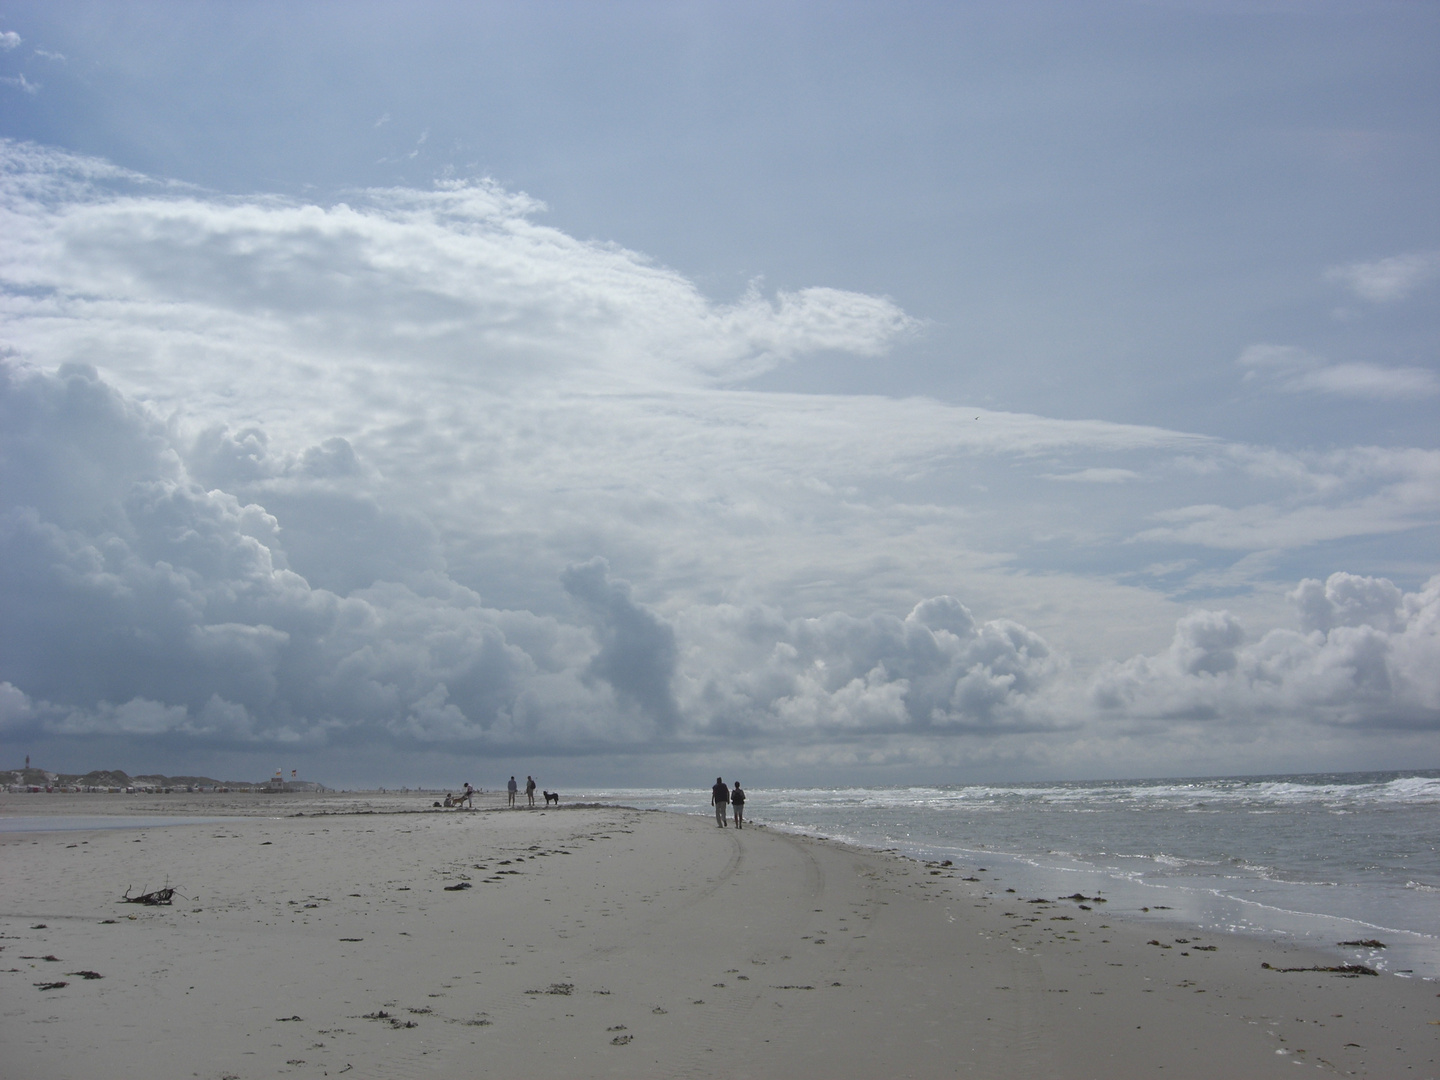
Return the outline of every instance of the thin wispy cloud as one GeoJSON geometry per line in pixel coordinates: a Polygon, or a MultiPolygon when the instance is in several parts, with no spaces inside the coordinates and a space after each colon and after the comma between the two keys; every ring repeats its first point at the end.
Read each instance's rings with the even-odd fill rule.
{"type": "Polygon", "coordinates": [[[1325,366],[1303,373],[1295,380],[1295,389],[1310,390],[1347,397],[1387,400],[1401,400],[1419,397],[1430,397],[1440,392],[1440,378],[1432,370],[1419,368],[1390,368],[1364,363],[1346,363],[1325,366]]]}
{"type": "Polygon", "coordinates": [[[0,84],[11,86],[28,95],[37,95],[42,88],[41,84],[29,80],[23,72],[13,76],[0,76],[0,84]]]}
{"type": "Polygon", "coordinates": [[[1133,470],[1120,468],[1089,468],[1070,473],[1051,473],[1043,474],[1044,478],[1064,482],[1100,484],[1114,484],[1127,483],[1141,478],[1141,474],[1133,470]]]}
{"type": "Polygon", "coordinates": [[[1358,262],[1331,268],[1326,274],[1327,280],[1347,286],[1359,299],[1378,304],[1392,303],[1405,299],[1436,278],[1440,271],[1440,252],[1428,251],[1402,254],[1364,262],[1358,262]]]}
{"type": "Polygon", "coordinates": [[[1440,376],[1430,369],[1407,367],[1388,367],[1362,362],[1330,364],[1301,349],[1292,346],[1254,345],[1244,350],[1236,362],[1246,369],[1246,380],[1262,379],[1279,389],[1294,393],[1317,393],[1356,399],[1401,400],[1433,396],[1440,392],[1440,376]]]}

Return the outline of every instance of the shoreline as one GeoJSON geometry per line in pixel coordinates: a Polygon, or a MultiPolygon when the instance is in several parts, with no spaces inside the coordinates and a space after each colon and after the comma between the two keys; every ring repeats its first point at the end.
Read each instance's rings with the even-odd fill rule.
{"type": "MultiPolygon", "coordinates": [[[[1335,966],[1332,956],[1294,944],[1131,919],[1091,902],[1008,893],[1004,876],[763,828],[716,830],[712,819],[614,806],[503,812],[503,794],[481,798],[482,810],[435,812],[421,793],[243,796],[244,805],[217,814],[213,796],[61,796],[86,805],[102,798],[135,817],[190,808],[212,820],[184,826],[0,833],[0,959],[5,999],[0,1031],[17,1080],[109,1073],[252,1077],[282,1075],[410,1076],[437,1066],[482,1075],[767,1076],[1141,1076],[1288,1075],[1298,1061],[1341,1075],[1438,1075],[1440,1003],[1433,981],[1286,969],[1335,966]],[[125,891],[170,885],[184,898],[158,909],[119,903],[125,891]],[[195,1046],[196,1027],[225,1029],[195,1046]]],[[[0,815],[9,816],[57,796],[0,796],[0,815]]]]}
{"type": "MultiPolygon", "coordinates": [[[[1395,977],[1440,981],[1433,940],[1413,942],[1414,932],[1330,913],[1276,907],[1239,898],[1189,894],[1189,890],[1170,888],[1174,895],[1146,896],[1153,887],[1112,880],[1102,871],[1043,868],[1031,856],[994,850],[934,847],[930,844],[882,847],[801,827],[758,821],[753,824],[805,838],[922,862],[950,859],[970,863],[993,862],[1007,879],[1027,892],[1104,892],[1116,915],[1154,927],[1158,933],[1172,926],[1177,933],[1219,933],[1315,950],[1335,963],[1363,964],[1395,977]],[[1271,915],[1272,925],[1233,918],[1255,907],[1271,915]],[[1388,937],[1385,949],[1363,948],[1346,942],[1388,937]]],[[[51,817],[131,818],[128,828],[168,814],[179,820],[201,813],[225,817],[327,816],[373,814],[448,814],[507,810],[504,791],[476,792],[474,808],[436,806],[446,792],[428,789],[288,792],[245,791],[178,793],[0,793],[0,835],[18,817],[38,822],[51,817]],[[15,811],[33,806],[43,813],[22,814],[15,811]]],[[[515,810],[532,811],[619,808],[669,812],[711,820],[711,812],[632,803],[621,795],[612,800],[582,795],[557,807],[527,807],[522,794],[515,810]]]]}

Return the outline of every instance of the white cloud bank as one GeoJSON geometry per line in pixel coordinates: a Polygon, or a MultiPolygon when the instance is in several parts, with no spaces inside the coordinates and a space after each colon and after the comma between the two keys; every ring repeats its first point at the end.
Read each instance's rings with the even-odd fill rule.
{"type": "Polygon", "coordinates": [[[1186,615],[1169,652],[1153,652],[1178,614],[1176,602],[1118,580],[1162,566],[1179,592],[1225,577],[1230,589],[1269,588],[1266,560],[1332,540],[1412,534],[1440,519],[1440,453],[1399,447],[1289,453],[1154,428],[957,408],[934,401],[747,392],[734,382],[810,352],[876,357],[924,327],[888,299],[816,287],[716,304],[683,277],[620,247],[580,241],[537,222],[539,203],[488,183],[359,193],[330,207],[214,196],[37,147],[6,144],[0,157],[0,306],[9,356],[0,366],[0,720],[8,740],[125,738],[141,744],[347,752],[387,762],[396,749],[480,755],[748,755],[765,765],[955,767],[990,759],[1011,769],[1161,771],[1184,723],[1206,723],[1215,768],[1237,767],[1212,732],[1324,722],[1367,738],[1437,727],[1433,586],[1394,600],[1387,618],[1334,599],[1336,614],[1251,639],[1223,612],[1186,615]]]}
{"type": "MultiPolygon", "coordinates": [[[[41,735],[182,738],[208,747],[439,747],[481,753],[710,752],[716,747],[767,747],[777,761],[814,747],[863,746],[903,737],[991,741],[1084,726],[1103,731],[1107,718],[1263,720],[1274,717],[1377,727],[1440,728],[1440,579],[1411,595],[1383,580],[1338,574],[1295,590],[1300,630],[1272,630],[1253,643],[1228,612],[1199,611],[1182,618],[1169,651],[1108,665],[1094,678],[1087,707],[1064,655],[1027,627],[1003,618],[981,622],[956,598],[932,596],[903,616],[838,612],[796,619],[765,605],[689,604],[669,617],[637,599],[601,558],[570,565],[558,574],[572,604],[564,616],[496,609],[449,577],[422,543],[386,567],[389,577],[342,593],[315,586],[288,567],[285,523],[264,507],[194,483],[164,426],[82,367],[52,376],[7,365],[0,393],[0,481],[8,495],[0,526],[0,639],[0,725],[11,739],[41,735]]],[[[347,443],[331,439],[290,461],[285,482],[346,515],[367,502],[345,490],[363,472],[347,443]]]]}
{"type": "Polygon", "coordinates": [[[110,350],[147,356],[145,393],[186,398],[236,392],[237,367],[249,378],[286,377],[303,365],[311,377],[309,407],[320,404],[334,382],[353,385],[399,359],[415,371],[502,390],[541,377],[578,379],[597,389],[639,384],[695,385],[743,379],[818,349],[875,356],[918,325],[887,299],[827,288],[807,288],[766,297],[753,289],[730,305],[710,302],[684,277],[617,246],[581,241],[534,221],[543,205],[488,182],[438,184],[434,190],[390,189],[356,192],[353,201],[325,207],[272,200],[230,200],[157,186],[90,160],[7,143],[3,272],[11,288],[9,315],[29,322],[35,345],[57,352],[87,351],[102,327],[110,350]],[[175,364],[157,381],[157,362],[172,358],[182,349],[196,374],[187,383],[175,364]],[[231,372],[216,387],[217,367],[231,372]]]}
{"type": "Polygon", "coordinates": [[[1253,641],[1230,612],[1201,610],[1182,618],[1168,651],[1107,666],[1094,680],[1093,697],[1102,708],[1155,719],[1199,719],[1247,717],[1259,722],[1270,716],[1309,716],[1322,723],[1380,727],[1440,729],[1440,576],[1431,579],[1419,593],[1404,593],[1386,579],[1335,573],[1325,582],[1307,578],[1290,596],[1298,611],[1300,630],[1273,629],[1253,641]]]}
{"type": "MultiPolygon", "coordinates": [[[[194,483],[162,426],[99,380],[93,369],[70,367],[53,376],[6,367],[0,394],[4,488],[11,493],[0,526],[5,724],[13,732],[31,725],[51,734],[181,735],[229,743],[318,744],[359,739],[474,744],[511,750],[638,749],[737,734],[760,739],[965,728],[986,731],[1024,722],[1026,701],[1061,667],[1040,637],[1011,622],[980,623],[948,596],[924,601],[907,618],[830,616],[789,621],[765,608],[692,607],[674,624],[637,600],[601,558],[569,566],[560,578],[577,605],[572,621],[492,608],[421,558],[391,568],[397,578],[341,594],[315,587],[287,567],[283,523],[262,507],[194,483]]],[[[348,443],[332,441],[300,456],[287,474],[291,483],[329,489],[355,472],[348,443]]]]}

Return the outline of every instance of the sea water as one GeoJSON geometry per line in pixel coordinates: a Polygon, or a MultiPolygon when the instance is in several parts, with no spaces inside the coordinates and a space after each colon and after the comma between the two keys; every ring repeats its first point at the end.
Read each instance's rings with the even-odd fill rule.
{"type": "MultiPolygon", "coordinates": [[[[824,789],[747,789],[746,817],[771,828],[823,837],[929,860],[949,859],[999,892],[1010,887],[1026,898],[1082,893],[1106,898],[1105,912],[1177,922],[1199,931],[1252,933],[1314,945],[1341,959],[1408,977],[1440,979],[1440,769],[1430,771],[1032,784],[824,789]],[[1339,943],[1379,939],[1386,948],[1339,943]]],[[[700,790],[644,789],[597,791],[584,796],[642,807],[711,815],[708,786],[700,790]]]]}

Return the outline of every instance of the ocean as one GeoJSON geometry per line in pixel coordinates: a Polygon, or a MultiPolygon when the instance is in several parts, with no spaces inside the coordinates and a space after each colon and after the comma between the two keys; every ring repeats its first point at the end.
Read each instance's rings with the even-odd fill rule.
{"type": "MultiPolygon", "coordinates": [[[[1250,933],[1295,940],[1399,976],[1440,979],[1440,769],[1428,771],[1027,784],[767,790],[747,788],[746,816],[769,827],[932,860],[950,859],[968,870],[986,869],[985,881],[1025,896],[1104,895],[1109,912],[1180,923],[1207,932],[1250,933]],[[1340,943],[1379,940],[1385,948],[1340,943]]],[[[708,785],[702,789],[608,789],[575,797],[711,816],[708,785]]]]}

